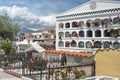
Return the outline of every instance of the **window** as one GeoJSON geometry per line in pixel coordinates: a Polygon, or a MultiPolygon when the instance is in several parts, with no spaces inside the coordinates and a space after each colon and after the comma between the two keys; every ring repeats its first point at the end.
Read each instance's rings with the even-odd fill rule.
{"type": "Polygon", "coordinates": [[[95,37],[101,37],[101,31],[100,30],[96,30],[95,33],[95,37]]]}
{"type": "Polygon", "coordinates": [[[59,47],[64,47],[64,42],[63,41],[59,41],[59,45],[58,43],[59,47]]]}
{"type": "Polygon", "coordinates": [[[68,41],[65,42],[65,47],[70,47],[70,42],[68,41]]]}
{"type": "Polygon", "coordinates": [[[104,49],[105,48],[110,48],[110,46],[112,42],[105,41],[106,42],[103,42],[104,49]]]}
{"type": "Polygon", "coordinates": [[[70,28],[70,23],[66,23],[65,26],[65,28],[70,28]]]}
{"type": "Polygon", "coordinates": [[[77,22],[72,22],[72,26],[73,28],[77,27],[77,22]]]}
{"type": "Polygon", "coordinates": [[[71,36],[70,32],[65,32],[65,37],[71,37],[71,36]]]}
{"type": "Polygon", "coordinates": [[[86,22],[86,26],[89,27],[91,26],[92,20],[87,20],[86,22]]]}
{"type": "Polygon", "coordinates": [[[94,48],[101,48],[102,43],[100,41],[96,41],[94,44],[94,48]]]}
{"type": "Polygon", "coordinates": [[[118,49],[120,48],[119,44],[120,46],[120,43],[118,42],[114,42],[113,44],[113,48],[118,49]]]}
{"type": "Polygon", "coordinates": [[[79,35],[80,37],[84,37],[84,31],[79,31],[79,35]]]}
{"type": "Polygon", "coordinates": [[[72,37],[77,37],[78,36],[77,32],[73,31],[72,33],[72,37]]]}
{"type": "Polygon", "coordinates": [[[87,32],[87,37],[92,37],[92,32],[93,31],[89,30],[87,32]]]}
{"type": "Polygon", "coordinates": [[[59,28],[63,28],[63,23],[60,23],[59,26],[59,28]]]}
{"type": "Polygon", "coordinates": [[[46,38],[48,38],[47,34],[45,37],[46,38]]]}
{"type": "Polygon", "coordinates": [[[85,42],[81,41],[78,43],[78,47],[83,48],[84,48],[84,43],[85,42]]]}
{"type": "Polygon", "coordinates": [[[108,31],[110,30],[104,30],[104,37],[110,37],[111,35],[112,34],[108,31]]]}
{"type": "Polygon", "coordinates": [[[91,48],[92,44],[89,40],[87,43],[86,41],[86,48],[91,48]]]}
{"type": "Polygon", "coordinates": [[[71,43],[71,47],[76,47],[77,44],[75,40],[72,40],[71,43]]]}

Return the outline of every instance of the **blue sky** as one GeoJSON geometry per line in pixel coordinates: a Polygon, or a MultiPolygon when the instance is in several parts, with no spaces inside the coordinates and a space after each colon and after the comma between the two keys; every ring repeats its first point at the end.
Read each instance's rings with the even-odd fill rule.
{"type": "Polygon", "coordinates": [[[65,11],[74,7],[82,4],[90,0],[0,0],[0,13],[1,15],[6,14],[8,14],[14,23],[19,23],[17,24],[21,25],[21,28],[27,28],[35,30],[39,29],[43,27],[51,27],[55,26],[55,16],[65,11]]]}

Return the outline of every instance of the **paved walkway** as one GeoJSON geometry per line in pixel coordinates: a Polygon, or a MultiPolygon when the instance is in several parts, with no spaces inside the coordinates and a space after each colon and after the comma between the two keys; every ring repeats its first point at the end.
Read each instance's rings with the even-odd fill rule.
{"type": "Polygon", "coordinates": [[[0,80],[23,80],[21,79],[16,77],[6,73],[2,71],[0,71],[0,80]]]}

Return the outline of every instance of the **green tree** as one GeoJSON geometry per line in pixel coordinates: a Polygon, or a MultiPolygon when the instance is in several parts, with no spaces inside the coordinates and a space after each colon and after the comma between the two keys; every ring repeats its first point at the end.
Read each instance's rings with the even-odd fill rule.
{"type": "Polygon", "coordinates": [[[13,48],[11,43],[7,42],[2,42],[4,43],[0,43],[0,48],[3,50],[4,54],[8,55],[9,54],[12,52],[13,48]]]}
{"type": "Polygon", "coordinates": [[[5,15],[6,16],[1,15],[0,18],[0,37],[4,40],[8,39],[9,40],[13,40],[19,31],[20,30],[20,26],[17,24],[11,24],[11,20],[10,20],[9,16],[5,15]]]}

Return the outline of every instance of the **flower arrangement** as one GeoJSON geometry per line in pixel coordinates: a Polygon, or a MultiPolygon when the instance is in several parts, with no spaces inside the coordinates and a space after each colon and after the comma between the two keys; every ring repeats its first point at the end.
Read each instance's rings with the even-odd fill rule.
{"type": "Polygon", "coordinates": [[[74,39],[73,41],[72,39],[71,44],[75,44],[76,43],[74,39]]]}
{"type": "Polygon", "coordinates": [[[33,71],[34,71],[34,69],[32,65],[28,65],[27,68],[30,72],[33,71]]]}
{"type": "Polygon", "coordinates": [[[85,76],[85,70],[80,70],[76,68],[73,68],[72,70],[74,74],[76,79],[77,79],[81,78],[85,76]]]}
{"type": "Polygon", "coordinates": [[[94,26],[97,27],[99,26],[99,22],[97,21],[95,21],[94,26]]]}
{"type": "Polygon", "coordinates": [[[62,78],[62,79],[67,80],[68,69],[67,68],[63,68],[62,70],[61,68],[60,74],[62,78]]]}
{"type": "Polygon", "coordinates": [[[91,25],[89,21],[87,21],[86,24],[87,27],[90,27],[91,25]]]}
{"type": "Polygon", "coordinates": [[[90,48],[94,48],[94,46],[90,46],[90,48]]]}

